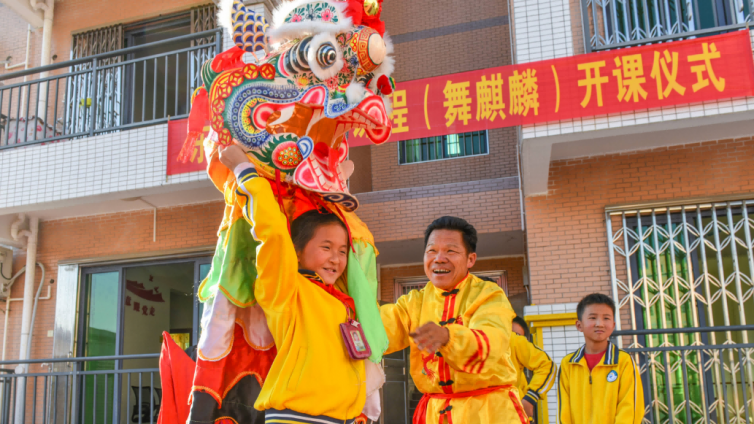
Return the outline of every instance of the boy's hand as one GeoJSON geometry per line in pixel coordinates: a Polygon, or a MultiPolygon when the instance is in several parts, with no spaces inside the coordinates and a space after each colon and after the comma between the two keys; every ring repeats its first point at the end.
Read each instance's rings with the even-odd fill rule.
{"type": "Polygon", "coordinates": [[[220,162],[225,166],[233,173],[239,164],[249,162],[248,158],[242,149],[238,146],[234,144],[226,147],[220,146],[218,147],[219,157],[220,162]]]}
{"type": "Polygon", "coordinates": [[[414,332],[409,334],[414,340],[420,350],[429,353],[435,353],[441,347],[447,344],[449,340],[449,330],[433,322],[429,322],[417,328],[414,332]]]}
{"type": "Polygon", "coordinates": [[[534,416],[534,410],[535,406],[531,404],[528,400],[524,399],[522,403],[524,410],[527,415],[527,417],[531,417],[530,418],[534,416]]]}

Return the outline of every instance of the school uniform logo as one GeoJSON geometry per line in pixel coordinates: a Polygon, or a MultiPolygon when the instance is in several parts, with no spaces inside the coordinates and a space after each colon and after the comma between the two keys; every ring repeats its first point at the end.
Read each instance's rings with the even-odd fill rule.
{"type": "Polygon", "coordinates": [[[618,378],[618,374],[615,370],[611,370],[607,376],[607,381],[611,383],[616,381],[618,378]]]}

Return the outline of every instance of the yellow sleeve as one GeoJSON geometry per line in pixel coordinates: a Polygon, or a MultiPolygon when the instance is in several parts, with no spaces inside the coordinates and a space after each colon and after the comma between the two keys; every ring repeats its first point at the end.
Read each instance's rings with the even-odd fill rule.
{"type": "Polygon", "coordinates": [[[392,353],[409,347],[409,334],[411,331],[411,318],[409,312],[409,304],[414,297],[421,296],[421,291],[413,291],[408,294],[400,297],[395,304],[386,304],[380,307],[380,313],[389,341],[389,345],[385,354],[392,353]]]}
{"type": "Polygon", "coordinates": [[[523,367],[532,371],[533,375],[526,389],[526,393],[522,393],[522,400],[528,400],[533,406],[550,390],[554,383],[556,371],[556,366],[550,357],[543,351],[527,340],[527,339],[516,334],[512,334],[511,346],[520,362],[523,367]]]}
{"type": "Polygon", "coordinates": [[[458,371],[470,373],[480,373],[488,367],[495,365],[502,356],[509,348],[512,320],[515,315],[503,291],[497,289],[483,292],[469,309],[475,308],[467,326],[456,324],[449,324],[445,326],[449,331],[450,338],[447,344],[440,348],[440,352],[448,365],[458,371]]]}
{"type": "Polygon", "coordinates": [[[570,355],[564,358],[558,371],[558,415],[559,419],[558,424],[573,424],[572,416],[570,406],[570,384],[568,372],[568,367],[563,365],[570,359],[570,355]]]}
{"type": "Polygon", "coordinates": [[[268,181],[259,177],[253,167],[249,167],[237,173],[238,188],[236,192],[244,216],[252,226],[251,235],[262,244],[257,249],[256,261],[257,275],[254,290],[255,297],[264,311],[282,311],[296,291],[298,279],[298,262],[294,247],[287,229],[287,220],[280,210],[268,181]]]}
{"type": "Polygon", "coordinates": [[[641,424],[644,416],[644,406],[643,388],[639,370],[634,363],[632,358],[627,353],[620,351],[619,355],[627,357],[627,360],[621,358],[620,365],[618,402],[616,410],[616,424],[641,424]]]}

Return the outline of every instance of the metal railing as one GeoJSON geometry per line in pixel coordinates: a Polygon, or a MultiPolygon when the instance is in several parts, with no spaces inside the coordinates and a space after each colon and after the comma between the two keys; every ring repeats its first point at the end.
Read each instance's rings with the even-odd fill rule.
{"type": "Polygon", "coordinates": [[[0,98],[0,150],[4,149],[81,137],[89,137],[103,133],[163,123],[171,119],[188,117],[192,92],[201,84],[201,65],[222,49],[222,29],[213,29],[170,39],[8,74],[0,76],[0,98]],[[38,74],[35,79],[27,81],[29,77],[38,74]]]}
{"type": "Polygon", "coordinates": [[[582,21],[585,37],[585,47],[587,52],[679,39],[725,32],[745,27],[753,20],[754,0],[581,0],[582,21]]]}
{"type": "Polygon", "coordinates": [[[156,361],[161,354],[131,355],[45,359],[21,361],[0,361],[0,424],[20,423],[45,424],[79,424],[156,423],[162,401],[161,384],[158,367],[127,367],[135,361],[156,361]],[[30,370],[40,365],[49,369],[45,372],[34,372],[30,370]],[[25,389],[25,393],[19,393],[19,382],[25,389]],[[17,367],[8,370],[11,365],[17,367]]]}
{"type": "Polygon", "coordinates": [[[689,328],[653,330],[632,330],[615,332],[614,337],[638,340],[632,347],[622,349],[632,356],[640,371],[644,391],[645,407],[644,423],[678,423],[691,424],[702,423],[709,424],[726,423],[737,424],[754,423],[754,343],[739,342],[727,344],[708,344],[716,333],[729,335],[721,338],[743,340],[743,334],[754,331],[754,325],[739,325],[737,326],[689,328]]]}

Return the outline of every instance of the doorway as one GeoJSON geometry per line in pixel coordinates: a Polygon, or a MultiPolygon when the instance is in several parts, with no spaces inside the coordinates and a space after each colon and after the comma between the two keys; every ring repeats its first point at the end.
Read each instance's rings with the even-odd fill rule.
{"type": "Polygon", "coordinates": [[[96,412],[83,415],[82,423],[117,422],[130,423],[138,402],[150,404],[158,410],[161,402],[161,385],[159,377],[155,378],[154,373],[140,371],[159,368],[159,358],[142,358],[138,355],[160,353],[165,331],[184,351],[197,343],[200,332],[199,327],[202,305],[197,300],[196,291],[201,281],[209,272],[211,257],[198,258],[84,269],[80,284],[79,326],[77,348],[77,356],[84,357],[137,355],[129,359],[87,362],[84,371],[98,371],[129,370],[116,378],[99,375],[88,375],[82,380],[83,410],[96,412]]]}

